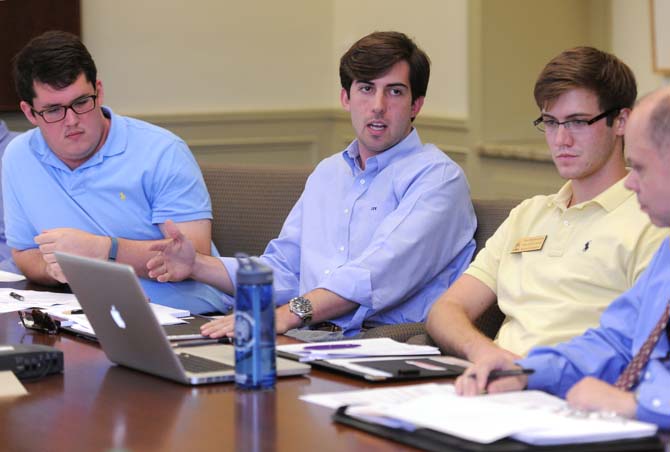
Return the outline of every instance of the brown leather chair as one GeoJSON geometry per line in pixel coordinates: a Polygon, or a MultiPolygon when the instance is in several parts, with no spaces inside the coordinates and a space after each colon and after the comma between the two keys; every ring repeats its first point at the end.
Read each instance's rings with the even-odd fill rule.
{"type": "Polygon", "coordinates": [[[306,167],[248,166],[225,164],[208,164],[200,166],[211,198],[213,213],[212,238],[221,256],[233,256],[237,252],[245,252],[251,255],[261,255],[270,240],[277,237],[285,219],[302,192],[311,169],[306,167]]]}

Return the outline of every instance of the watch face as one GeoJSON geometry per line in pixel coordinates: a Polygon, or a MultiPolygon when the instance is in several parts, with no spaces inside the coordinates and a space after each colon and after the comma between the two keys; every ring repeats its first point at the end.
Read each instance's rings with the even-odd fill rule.
{"type": "Polygon", "coordinates": [[[290,311],[294,313],[303,319],[307,318],[311,318],[312,311],[312,307],[310,301],[302,297],[298,297],[290,300],[289,305],[290,311]]]}

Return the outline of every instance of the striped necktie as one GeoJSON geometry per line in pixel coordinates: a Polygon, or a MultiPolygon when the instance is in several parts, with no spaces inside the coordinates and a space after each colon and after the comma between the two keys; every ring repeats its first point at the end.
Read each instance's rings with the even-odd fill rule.
{"type": "Polygon", "coordinates": [[[614,386],[625,391],[627,391],[634,387],[638,381],[642,370],[649,360],[651,353],[658,341],[660,336],[665,329],[670,318],[670,300],[661,317],[640,349],[616,381],[614,386]]]}

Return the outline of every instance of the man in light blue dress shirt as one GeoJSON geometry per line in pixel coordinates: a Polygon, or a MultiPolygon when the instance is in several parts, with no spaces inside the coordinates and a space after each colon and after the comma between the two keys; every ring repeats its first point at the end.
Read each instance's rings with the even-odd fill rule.
{"type": "MultiPolygon", "coordinates": [[[[476,222],[466,179],[461,169],[434,145],[422,143],[412,123],[423,105],[429,77],[429,59],[404,33],[377,32],[360,39],[342,57],[340,67],[342,106],[350,114],[356,138],[345,150],[322,161],[307,180],[304,191],[287,218],[278,237],[270,242],[260,259],[274,270],[277,331],[308,341],[329,340],[355,336],[363,329],[381,325],[423,321],[432,303],[467,268],[473,253],[476,222]]],[[[172,241],[153,247],[160,253],[148,263],[149,275],[163,282],[192,278],[214,285],[230,295],[234,292],[237,264],[234,258],[213,258],[195,253],[187,240],[167,222],[166,229],[172,241]]],[[[202,333],[214,337],[233,334],[234,324],[231,316],[204,325],[202,333]]]]}
{"type": "MultiPolygon", "coordinates": [[[[597,410],[615,413],[659,425],[663,429],[670,429],[670,350],[669,329],[667,324],[658,336],[652,334],[660,320],[670,301],[670,240],[666,237],[648,267],[632,288],[614,300],[601,317],[599,327],[587,330],[583,335],[553,347],[539,347],[531,350],[527,358],[515,362],[501,358],[479,363],[468,370],[456,383],[458,392],[470,395],[483,391],[496,392],[526,388],[543,390],[566,398],[569,404],[581,410],[597,410]],[[535,370],[533,374],[496,379],[487,385],[488,373],[494,369],[514,369],[519,367],[535,370]],[[633,379],[619,378],[638,354],[645,358],[635,360],[633,379]],[[650,355],[640,352],[650,335],[650,355]]],[[[670,226],[670,121],[670,88],[666,87],[642,99],[633,110],[625,130],[626,154],[631,170],[625,182],[626,187],[636,192],[641,208],[656,226],[665,227],[670,226]]]]}

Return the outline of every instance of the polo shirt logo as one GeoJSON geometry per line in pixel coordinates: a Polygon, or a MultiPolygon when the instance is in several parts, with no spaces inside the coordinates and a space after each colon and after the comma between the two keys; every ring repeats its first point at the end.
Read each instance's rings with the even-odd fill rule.
{"type": "Polygon", "coordinates": [[[371,211],[375,211],[378,209],[376,208],[378,207],[374,206],[370,208],[371,211]]]}
{"type": "Polygon", "coordinates": [[[591,242],[590,240],[588,241],[584,244],[584,247],[582,251],[585,252],[588,250],[591,242]]]}
{"type": "Polygon", "coordinates": [[[126,196],[124,192],[120,192],[119,195],[121,201],[125,201],[126,200],[126,196]]]}

